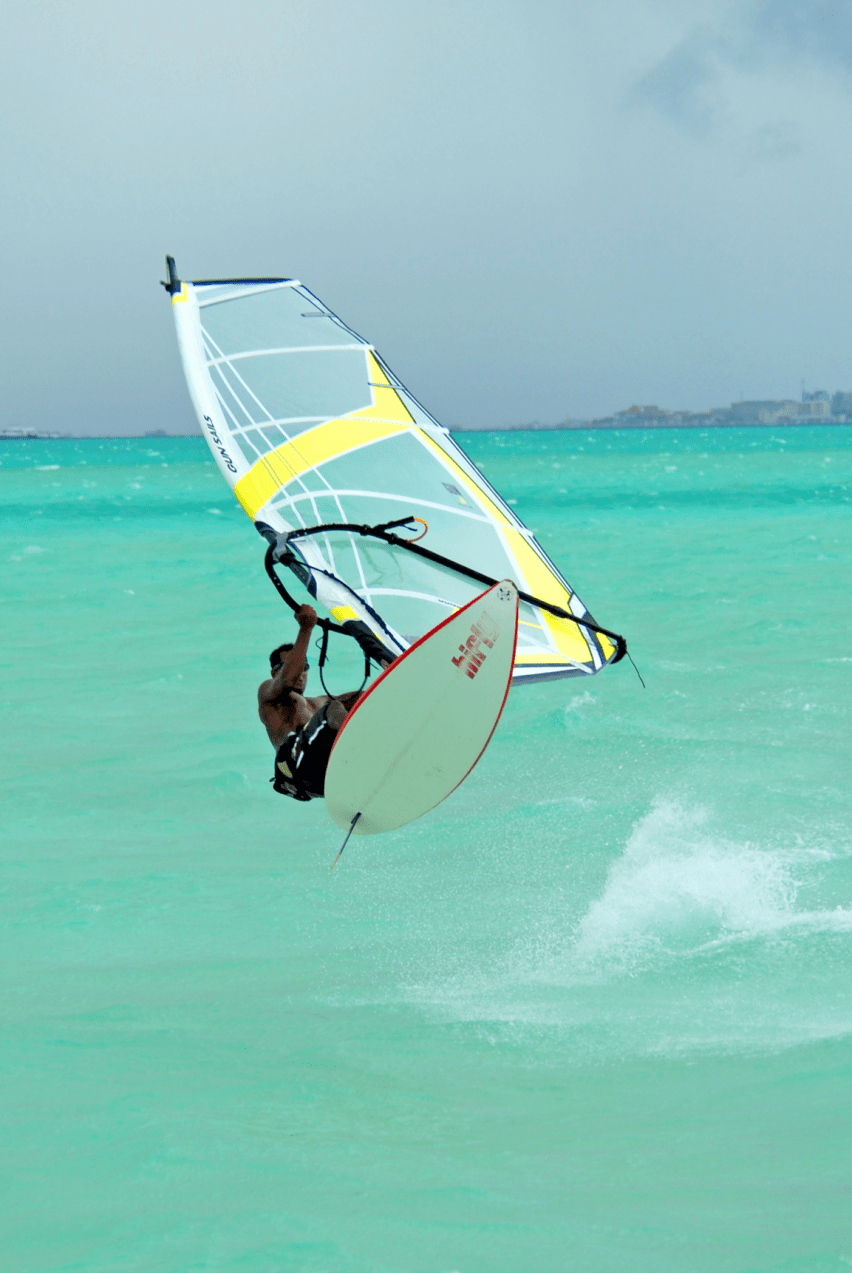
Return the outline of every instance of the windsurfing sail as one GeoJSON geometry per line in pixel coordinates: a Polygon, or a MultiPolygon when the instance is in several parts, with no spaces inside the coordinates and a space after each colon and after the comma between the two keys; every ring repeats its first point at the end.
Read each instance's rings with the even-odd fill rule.
{"type": "Polygon", "coordinates": [[[450,436],[404,387],[372,345],[354,332],[297,280],[282,278],[181,281],[169,256],[169,290],[186,379],[202,431],[222,473],[250,519],[271,544],[269,555],[290,568],[343,630],[375,633],[383,649],[396,656],[481,593],[483,584],[512,578],[521,595],[514,681],[594,674],[626,652],[622,637],[599,627],[533,536],[450,436]]]}

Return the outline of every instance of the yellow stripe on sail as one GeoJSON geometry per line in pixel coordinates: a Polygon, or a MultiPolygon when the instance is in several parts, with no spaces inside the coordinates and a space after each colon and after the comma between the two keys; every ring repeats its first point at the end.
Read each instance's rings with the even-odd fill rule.
{"type": "Polygon", "coordinates": [[[349,620],[358,618],[356,612],[351,606],[345,605],[333,607],[330,612],[336,623],[341,624],[349,620]]]}
{"type": "MultiPolygon", "coordinates": [[[[522,652],[516,653],[515,662],[516,666],[564,666],[567,657],[560,653],[542,651],[537,653],[522,652]]],[[[584,659],[579,661],[582,666],[590,666],[589,659],[584,659]]]]}
{"type": "MultiPolygon", "coordinates": [[[[567,596],[572,595],[530,544],[525,535],[515,527],[503,511],[477,483],[425,432],[417,430],[420,440],[437,454],[451,469],[456,477],[499,525],[524,576],[528,590],[534,595],[567,609],[567,596]]],[[[570,661],[593,665],[592,654],[588,644],[575,623],[540,611],[545,624],[560,654],[570,661]]],[[[614,651],[614,647],[605,636],[599,638],[606,660],[614,651]]]]}
{"type": "Polygon", "coordinates": [[[304,432],[258,459],[247,473],[234,484],[234,492],[250,518],[254,519],[257,513],[276,493],[301,474],[330,460],[365,445],[406,430],[412,426],[413,420],[398,393],[390,384],[372,352],[368,351],[369,376],[372,383],[372,405],[344,417],[331,420],[304,432]]]}
{"type": "MultiPolygon", "coordinates": [[[[513,527],[509,532],[510,547],[526,578],[530,592],[544,600],[551,600],[567,609],[564,586],[554,576],[546,562],[537,554],[523,535],[513,527]],[[558,585],[560,598],[553,597],[553,583],[558,585]]],[[[559,651],[571,660],[586,663],[593,662],[588,642],[581,634],[576,622],[559,618],[544,611],[539,611],[559,651]]],[[[614,645],[605,637],[600,635],[599,639],[605,660],[614,652],[614,645]]]]}

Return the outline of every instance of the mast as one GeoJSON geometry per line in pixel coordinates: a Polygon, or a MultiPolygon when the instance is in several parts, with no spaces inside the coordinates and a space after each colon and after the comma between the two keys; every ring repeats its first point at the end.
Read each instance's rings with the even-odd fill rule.
{"type": "Polygon", "coordinates": [[[174,258],[170,255],[166,255],[165,259],[169,277],[167,281],[161,281],[161,284],[171,296],[181,291],[181,282],[178,277],[174,258]]]}

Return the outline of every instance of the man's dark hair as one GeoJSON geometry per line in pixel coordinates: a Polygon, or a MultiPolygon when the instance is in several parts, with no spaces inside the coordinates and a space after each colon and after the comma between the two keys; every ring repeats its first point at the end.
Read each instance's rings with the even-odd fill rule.
{"type": "Polygon", "coordinates": [[[285,643],[278,647],[270,653],[269,658],[271,670],[274,674],[283,663],[285,654],[294,648],[294,643],[285,643]]]}

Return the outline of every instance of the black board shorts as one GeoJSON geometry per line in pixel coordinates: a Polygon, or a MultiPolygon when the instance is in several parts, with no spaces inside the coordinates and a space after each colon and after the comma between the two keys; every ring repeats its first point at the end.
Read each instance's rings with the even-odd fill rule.
{"type": "Polygon", "coordinates": [[[297,800],[304,801],[323,797],[325,772],[337,732],[326,720],[327,704],[316,712],[304,726],[288,735],[276,753],[273,783],[275,791],[297,800]]]}

